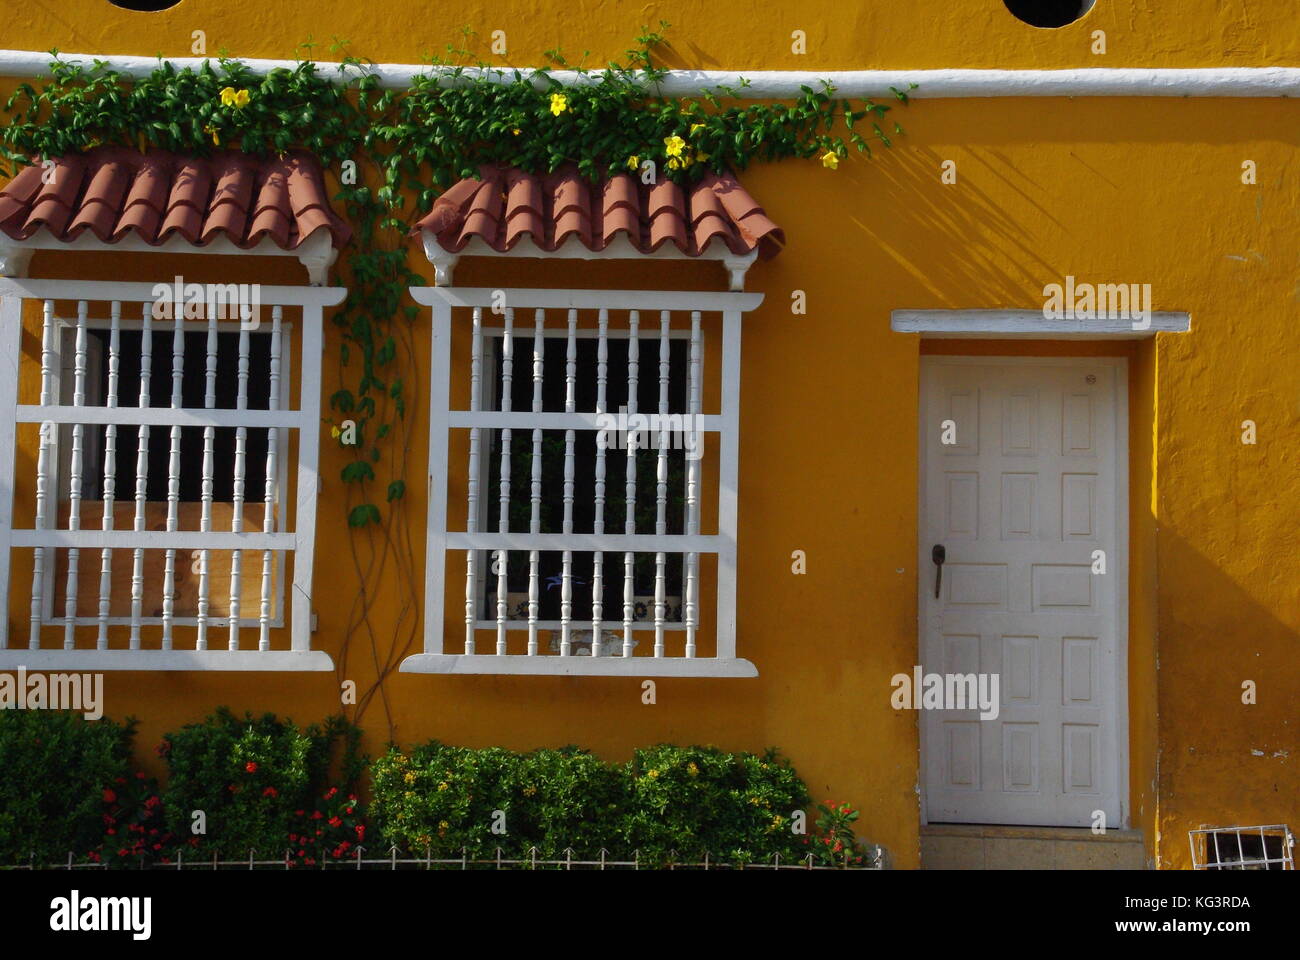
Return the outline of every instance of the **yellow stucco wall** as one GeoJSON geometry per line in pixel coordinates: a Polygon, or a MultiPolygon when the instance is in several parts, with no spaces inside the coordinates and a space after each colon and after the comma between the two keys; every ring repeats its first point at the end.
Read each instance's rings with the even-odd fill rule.
{"type": "MultiPolygon", "coordinates": [[[[755,681],[660,680],[657,706],[642,706],[638,679],[395,676],[387,689],[398,738],[523,748],[577,742],[615,759],[656,740],[711,742],[730,748],[782,747],[820,798],[861,803],[863,832],[906,868],[918,864],[917,717],[890,709],[888,677],[916,663],[916,418],[920,340],[888,331],[892,308],[1040,307],[1042,286],[1070,274],[1098,282],[1150,282],[1156,308],[1191,312],[1194,332],[1116,349],[1130,360],[1131,448],[1130,771],[1133,817],[1162,866],[1188,865],[1186,831],[1203,823],[1300,822],[1300,747],[1296,527],[1300,517],[1300,343],[1294,226],[1300,190],[1294,145],[1300,106],[1283,100],[1081,99],[921,100],[900,116],[909,133],[894,150],[829,171],[800,161],[750,169],[744,181],[788,234],[788,250],[750,272],[749,286],[768,300],[745,324],[742,398],[739,649],[763,674],[755,681]],[[808,575],[790,575],[790,552],[807,551],[808,575]],[[808,315],[789,314],[793,289],[807,291],[808,315]],[[1258,423],[1258,445],[1238,442],[1243,419],[1258,423]],[[1240,704],[1241,681],[1257,681],[1259,704],[1240,704]],[[958,184],[940,184],[941,161],[957,161],[958,184]],[[1256,161],[1258,185],[1240,183],[1242,161],[1256,161]]],[[[459,25],[507,30],[513,61],[532,64],[552,45],[600,61],[626,48],[641,22],[672,21],[670,66],[749,69],[1267,65],[1296,63],[1300,42],[1289,10],[1194,0],[1168,5],[1102,0],[1082,23],[1054,32],[1019,24],[994,0],[939,5],[815,0],[785,14],[759,3],[504,3],[449,6],[390,0],[379,17],[366,3],[186,0],[166,14],[127,14],[100,0],[65,0],[5,22],[7,48],[189,56],[192,30],[205,30],[210,54],[286,58],[314,34],[318,57],[340,36],[354,55],[410,63],[456,36],[459,25]],[[808,55],[789,53],[793,29],[808,31],[808,55]],[[1088,52],[1093,29],[1107,31],[1107,55],[1088,52]]],[[[338,706],[336,676],[172,673],[109,675],[108,712],[140,716],[142,744],[220,704],[316,720],[338,706]]],[[[337,472],[345,459],[326,445],[316,584],[320,647],[335,653],[351,584],[337,472]]],[[[124,257],[37,254],[32,275],[153,278],[159,266],[124,257]]],[[[457,282],[529,285],[543,276],[533,267],[462,266],[457,282]]],[[[664,274],[663,287],[719,285],[717,267],[692,266],[664,274]]],[[[293,262],[238,266],[248,279],[302,282],[293,262]]],[[[27,593],[17,570],[10,603],[11,635],[23,635],[27,593]]],[[[379,750],[388,730],[378,704],[367,717],[368,747],[379,750]]],[[[354,647],[347,674],[365,686],[369,657],[354,647]]],[[[197,281],[215,266],[198,258],[184,265],[197,281]]],[[[30,442],[19,455],[18,476],[32,477],[30,442]]],[[[412,483],[413,516],[423,518],[422,484],[412,483]]],[[[427,453],[419,429],[411,457],[421,465],[427,453]]]]}

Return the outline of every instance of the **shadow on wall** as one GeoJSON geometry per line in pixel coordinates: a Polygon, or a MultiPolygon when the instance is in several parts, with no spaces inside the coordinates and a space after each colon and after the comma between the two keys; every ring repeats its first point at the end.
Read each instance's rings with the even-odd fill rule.
{"type": "MultiPolygon", "coordinates": [[[[1276,615],[1184,539],[1165,527],[1159,533],[1159,718],[1160,724],[1159,851],[1162,868],[1191,868],[1187,831],[1199,827],[1288,823],[1294,831],[1300,824],[1300,671],[1295,654],[1300,647],[1300,630],[1279,620],[1276,615]],[[1254,681],[1256,704],[1242,703],[1244,682],[1254,681]]],[[[1281,577],[1294,585],[1300,571],[1292,570],[1281,577]]]]}

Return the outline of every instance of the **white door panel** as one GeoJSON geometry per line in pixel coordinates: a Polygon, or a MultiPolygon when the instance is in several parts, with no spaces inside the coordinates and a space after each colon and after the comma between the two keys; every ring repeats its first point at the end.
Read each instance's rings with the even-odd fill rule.
{"type": "Polygon", "coordinates": [[[977,711],[929,710],[922,713],[927,821],[1085,826],[1103,809],[1110,827],[1121,825],[1121,732],[1124,691],[1120,690],[1122,549],[1117,497],[1122,462],[1118,366],[1114,361],[1068,359],[1023,363],[996,359],[969,361],[935,357],[923,362],[921,524],[919,541],[921,660],[925,673],[998,673],[1001,711],[996,719],[981,720],[977,711]],[[939,598],[935,597],[934,543],[946,548],[939,598]],[[1096,550],[1104,551],[1106,573],[1093,573],[1096,550]],[[945,420],[956,433],[943,443],[945,420]]]}

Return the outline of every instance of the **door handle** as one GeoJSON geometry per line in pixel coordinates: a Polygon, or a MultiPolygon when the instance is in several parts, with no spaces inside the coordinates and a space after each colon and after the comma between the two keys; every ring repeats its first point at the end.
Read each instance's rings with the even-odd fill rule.
{"type": "Polygon", "coordinates": [[[946,548],[941,544],[935,544],[932,548],[932,560],[936,567],[935,591],[934,595],[936,599],[940,598],[942,575],[942,568],[946,558],[946,548]]]}

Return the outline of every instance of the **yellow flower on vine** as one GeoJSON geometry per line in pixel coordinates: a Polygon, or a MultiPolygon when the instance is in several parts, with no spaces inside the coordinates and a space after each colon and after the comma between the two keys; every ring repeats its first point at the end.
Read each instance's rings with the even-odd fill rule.
{"type": "Polygon", "coordinates": [[[640,167],[640,159],[638,155],[634,155],[629,157],[626,163],[628,169],[634,171],[640,167]]]}
{"type": "Polygon", "coordinates": [[[522,133],[521,132],[520,128],[515,127],[512,132],[514,136],[518,136],[522,133]]]}
{"type": "Polygon", "coordinates": [[[710,157],[710,155],[702,151],[698,151],[695,159],[699,162],[703,163],[707,161],[710,157]]]}
{"type": "MultiPolygon", "coordinates": [[[[331,426],[331,437],[338,439],[341,435],[341,430],[337,425],[331,426]]],[[[404,757],[398,762],[402,762],[406,759],[404,757]]],[[[214,142],[216,140],[214,132],[214,142]]]]}
{"type": "Polygon", "coordinates": [[[827,150],[820,158],[824,167],[833,170],[837,169],[839,164],[839,157],[835,152],[827,150]]]}
{"type": "MultiPolygon", "coordinates": [[[[204,132],[210,134],[214,146],[220,146],[220,140],[216,128],[211,125],[205,125],[204,132]]],[[[335,428],[335,436],[339,435],[338,434],[337,428],[335,428]]]]}
{"type": "Polygon", "coordinates": [[[223,105],[228,107],[232,106],[241,109],[248,105],[250,101],[250,95],[247,89],[241,89],[237,91],[232,87],[227,86],[220,91],[220,97],[223,105]]]}
{"type": "Polygon", "coordinates": [[[680,157],[687,142],[680,137],[680,136],[674,135],[664,139],[667,157],[680,157]]]}
{"type": "Polygon", "coordinates": [[[568,109],[567,96],[560,93],[553,93],[550,98],[550,111],[554,116],[558,116],[568,109]]]}
{"type": "Polygon", "coordinates": [[[697,130],[703,129],[706,125],[703,123],[695,123],[690,126],[689,131],[689,136],[694,136],[697,130]]]}
{"type": "Polygon", "coordinates": [[[671,170],[681,169],[685,165],[680,157],[671,157],[668,161],[667,167],[671,170]]]}

